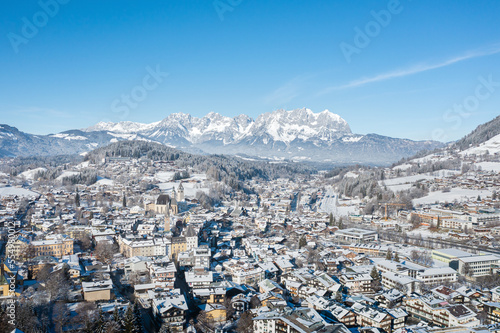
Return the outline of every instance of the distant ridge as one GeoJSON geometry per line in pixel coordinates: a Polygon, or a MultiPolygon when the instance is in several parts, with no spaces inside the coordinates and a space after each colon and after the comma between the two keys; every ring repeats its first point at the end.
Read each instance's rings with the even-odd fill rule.
{"type": "Polygon", "coordinates": [[[0,128],[0,154],[15,156],[48,155],[67,153],[82,153],[114,142],[126,140],[141,140],[157,142],[189,152],[197,153],[226,154],[254,157],[259,159],[322,162],[337,164],[359,163],[377,165],[386,165],[425,149],[430,150],[444,145],[434,141],[416,141],[388,137],[375,134],[360,135],[352,133],[348,123],[338,115],[327,110],[317,113],[305,108],[290,110],[278,110],[259,115],[255,120],[245,115],[241,115],[231,118],[212,112],[201,118],[182,113],[173,113],[160,121],[148,124],[125,121],[116,123],[108,122],[101,122],[91,127],[44,136],[37,136],[21,132],[14,128],[6,125],[0,128]]]}

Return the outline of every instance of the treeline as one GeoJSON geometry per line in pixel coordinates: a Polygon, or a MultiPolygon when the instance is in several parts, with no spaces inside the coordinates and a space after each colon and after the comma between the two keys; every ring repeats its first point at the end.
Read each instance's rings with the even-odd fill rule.
{"type": "Polygon", "coordinates": [[[500,115],[492,120],[484,124],[480,125],[474,130],[469,134],[464,137],[453,144],[452,147],[457,149],[462,150],[469,148],[470,146],[474,146],[484,142],[492,138],[500,133],[500,115]]]}
{"type": "MultiPolygon", "coordinates": [[[[311,174],[317,171],[312,166],[296,163],[291,163],[275,164],[267,162],[241,160],[241,159],[234,157],[222,155],[197,155],[186,153],[158,143],[139,141],[121,141],[95,150],[89,153],[85,158],[94,163],[99,163],[103,158],[110,157],[120,157],[143,158],[149,159],[153,161],[173,161],[179,168],[184,169],[190,168],[207,174],[210,179],[222,182],[229,186],[235,190],[243,189],[242,182],[249,179],[260,178],[264,180],[276,179],[280,177],[287,178],[292,178],[299,174],[311,174]]],[[[185,176],[180,173],[180,177],[185,176]]]]}
{"type": "Polygon", "coordinates": [[[12,176],[16,176],[21,173],[25,171],[37,168],[43,167],[48,169],[51,168],[56,168],[65,164],[72,163],[79,163],[84,159],[78,155],[58,155],[56,156],[43,156],[23,157],[19,157],[8,159],[3,159],[2,163],[0,163],[0,171],[8,174],[12,176]]]}
{"type": "Polygon", "coordinates": [[[80,173],[62,178],[62,184],[65,185],[70,185],[81,184],[90,185],[95,183],[98,179],[97,170],[91,169],[85,169],[80,172],[80,173]]]}
{"type": "Polygon", "coordinates": [[[357,196],[361,198],[367,197],[371,198],[375,196],[381,195],[383,191],[378,184],[378,180],[383,180],[383,170],[376,169],[370,170],[360,168],[360,169],[355,170],[359,173],[358,177],[342,177],[340,181],[337,184],[337,192],[344,196],[353,197],[357,196]]]}
{"type": "MultiPolygon", "coordinates": [[[[418,183],[409,189],[400,191],[395,193],[378,181],[384,181],[384,169],[379,169],[362,167],[357,169],[352,168],[348,168],[349,171],[356,171],[357,177],[342,177],[335,183],[336,191],[340,197],[358,197],[366,202],[363,209],[363,214],[372,214],[378,211],[382,212],[385,208],[384,203],[396,203],[401,204],[401,206],[389,208],[392,210],[396,209],[413,209],[412,200],[418,198],[425,196],[429,191],[425,185],[418,183]]],[[[347,172],[343,170],[338,174],[342,176],[347,172]]]]}
{"type": "Polygon", "coordinates": [[[175,161],[182,155],[191,155],[158,143],[142,141],[121,141],[119,142],[113,143],[107,146],[96,149],[86,155],[84,159],[90,161],[95,164],[99,163],[103,159],[107,157],[116,157],[145,158],[154,161],[175,161]]]}
{"type": "Polygon", "coordinates": [[[363,166],[356,164],[357,165],[345,166],[337,166],[325,173],[325,178],[332,178],[338,176],[342,177],[344,175],[348,172],[351,171],[358,170],[363,167],[363,166]]]}
{"type": "Polygon", "coordinates": [[[451,158],[446,160],[436,161],[429,161],[415,164],[405,170],[405,173],[409,175],[412,174],[419,174],[433,172],[441,170],[461,170],[462,164],[462,160],[458,157],[454,157],[456,158],[451,158]]]}

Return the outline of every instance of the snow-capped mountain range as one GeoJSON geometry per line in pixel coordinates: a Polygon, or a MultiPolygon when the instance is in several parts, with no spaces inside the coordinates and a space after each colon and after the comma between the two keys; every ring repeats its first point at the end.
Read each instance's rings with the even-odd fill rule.
{"type": "Polygon", "coordinates": [[[231,118],[212,112],[201,118],[194,117],[188,114],[180,113],[174,113],[161,121],[148,124],[125,122],[114,123],[110,122],[101,122],[91,127],[81,130],[87,132],[104,131],[122,134],[137,134],[166,143],[170,143],[178,139],[184,140],[192,144],[199,144],[208,141],[219,141],[224,145],[233,144],[248,140],[252,141],[256,138],[262,138],[264,143],[272,141],[288,144],[295,140],[309,140],[313,138],[324,141],[328,141],[352,133],[346,121],[339,116],[326,110],[320,113],[315,113],[308,109],[297,109],[290,111],[280,110],[260,115],[255,121],[246,115],[241,115],[231,118]]]}
{"type": "Polygon", "coordinates": [[[85,152],[110,143],[122,140],[145,140],[158,142],[190,152],[203,153],[231,154],[249,158],[258,158],[276,160],[288,159],[299,161],[307,161],[345,163],[387,164],[425,149],[431,149],[442,146],[440,142],[398,139],[372,134],[363,135],[353,134],[347,122],[338,115],[327,110],[317,113],[304,108],[287,111],[281,110],[262,114],[254,120],[246,115],[241,115],[231,118],[212,112],[201,118],[182,113],[174,113],[160,121],[148,124],[125,121],[116,123],[110,122],[100,122],[93,126],[79,130],[73,130],[45,136],[26,134],[6,125],[0,125],[0,155],[38,155],[61,154],[67,152],[85,152]]]}

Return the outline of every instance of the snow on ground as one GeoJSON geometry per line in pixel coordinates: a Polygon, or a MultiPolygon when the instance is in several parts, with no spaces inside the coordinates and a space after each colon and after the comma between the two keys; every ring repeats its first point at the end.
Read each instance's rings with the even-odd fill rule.
{"type": "Polygon", "coordinates": [[[110,179],[101,177],[98,177],[98,182],[97,180],[96,184],[105,185],[111,186],[114,185],[114,181],[110,179]]]}
{"type": "Polygon", "coordinates": [[[88,138],[82,136],[78,136],[72,135],[65,133],[61,133],[57,134],[51,135],[51,137],[60,138],[62,138],[66,140],[88,140],[88,138]]]}
{"type": "Polygon", "coordinates": [[[408,161],[411,163],[425,163],[430,161],[435,162],[441,161],[445,161],[449,160],[453,158],[453,156],[452,156],[446,152],[442,153],[432,154],[430,154],[426,156],[408,161]]]}
{"type": "Polygon", "coordinates": [[[422,174],[418,175],[408,176],[389,179],[387,179],[379,181],[379,185],[383,186],[385,185],[387,186],[405,184],[411,184],[421,180],[435,179],[437,177],[431,175],[425,174],[422,174]]]}
{"type": "Polygon", "coordinates": [[[446,169],[442,169],[442,170],[435,171],[430,173],[426,173],[429,175],[437,177],[437,178],[448,177],[456,175],[461,174],[461,171],[457,170],[446,169]]]}
{"type": "Polygon", "coordinates": [[[68,177],[80,174],[80,172],[72,171],[64,171],[61,175],[56,178],[57,181],[62,181],[62,179],[68,177]]]}
{"type": "Polygon", "coordinates": [[[203,181],[208,179],[207,178],[206,174],[192,174],[190,178],[191,179],[203,181]]]}
{"type": "Polygon", "coordinates": [[[492,138],[480,144],[479,146],[470,148],[460,152],[460,155],[465,156],[463,155],[468,155],[473,154],[480,155],[488,153],[492,155],[500,152],[500,135],[497,135],[492,138]]]}
{"type": "Polygon", "coordinates": [[[480,166],[482,170],[487,171],[500,172],[500,162],[480,162],[475,164],[476,166],[480,166]]]}
{"type": "Polygon", "coordinates": [[[413,237],[421,235],[423,239],[430,238],[447,238],[447,234],[442,234],[430,231],[427,227],[421,227],[407,232],[408,235],[413,237]]]}
{"type": "Polygon", "coordinates": [[[348,172],[344,175],[344,177],[349,178],[358,178],[359,176],[359,175],[353,172],[350,171],[348,172]]]}
{"type": "Polygon", "coordinates": [[[386,186],[388,189],[396,193],[397,192],[407,190],[411,188],[412,186],[412,184],[399,184],[395,185],[390,185],[386,186]]]}
{"type": "Polygon", "coordinates": [[[91,161],[85,161],[81,163],[77,165],[76,164],[76,168],[80,169],[83,168],[87,168],[89,166],[90,162],[91,161]]]}
{"type": "Polygon", "coordinates": [[[353,214],[358,214],[359,210],[357,205],[359,202],[359,200],[353,200],[345,201],[345,207],[342,203],[342,201],[338,202],[337,201],[338,198],[332,187],[328,187],[324,197],[320,200],[318,207],[318,211],[321,212],[332,213],[335,217],[346,216],[353,214]]]}
{"type": "MultiPolygon", "coordinates": [[[[204,192],[208,194],[209,190],[209,189],[205,184],[201,183],[200,183],[183,182],[184,192],[186,198],[195,198],[197,192],[200,191],[204,192]]],[[[177,192],[180,182],[178,181],[176,182],[167,182],[158,184],[158,187],[163,191],[167,193],[171,193],[173,186],[177,192]]]]}
{"type": "Polygon", "coordinates": [[[157,172],[154,177],[160,181],[164,182],[168,182],[171,181],[175,173],[174,171],[163,171],[161,172],[157,172]]]}
{"type": "Polygon", "coordinates": [[[40,168],[36,168],[31,170],[28,170],[23,172],[18,175],[19,177],[23,177],[26,179],[33,179],[34,177],[38,172],[45,171],[48,169],[41,167],[40,168]]]}
{"type": "Polygon", "coordinates": [[[439,170],[434,172],[416,175],[387,179],[379,181],[379,186],[384,186],[384,185],[388,187],[396,185],[408,184],[410,185],[417,182],[421,180],[431,180],[437,178],[449,177],[455,175],[460,174],[460,171],[456,170],[442,169],[444,170],[439,170]]]}
{"type": "Polygon", "coordinates": [[[311,157],[303,156],[296,156],[291,158],[293,162],[294,161],[300,161],[309,160],[313,159],[311,157]]]}
{"type": "Polygon", "coordinates": [[[459,201],[467,201],[467,199],[474,199],[478,196],[484,197],[491,196],[491,191],[485,190],[477,190],[457,188],[453,188],[448,192],[437,191],[435,192],[430,192],[427,196],[413,200],[413,205],[418,205],[431,204],[437,202],[453,202],[455,199],[459,201]]]}
{"type": "Polygon", "coordinates": [[[412,164],[404,163],[406,164],[402,164],[394,167],[393,169],[396,170],[401,170],[403,171],[408,169],[412,167],[412,164]]]}
{"type": "Polygon", "coordinates": [[[243,160],[250,161],[258,161],[257,159],[253,158],[244,157],[239,155],[234,155],[237,157],[243,160]]]}
{"type": "Polygon", "coordinates": [[[423,157],[411,160],[411,162],[418,163],[424,163],[433,160],[438,160],[439,158],[440,157],[434,154],[430,154],[423,157]]]}
{"type": "Polygon", "coordinates": [[[37,193],[23,188],[13,187],[0,187],[0,197],[9,196],[20,196],[25,197],[36,196],[40,195],[37,193]]]}

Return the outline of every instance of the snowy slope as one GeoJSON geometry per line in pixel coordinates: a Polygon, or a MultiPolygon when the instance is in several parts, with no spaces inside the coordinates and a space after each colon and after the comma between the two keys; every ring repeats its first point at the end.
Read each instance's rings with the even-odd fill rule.
{"type": "Polygon", "coordinates": [[[460,154],[463,156],[475,154],[476,155],[490,154],[492,155],[496,153],[500,153],[500,134],[482,143],[478,146],[476,147],[472,147],[462,151],[460,154]]]}

